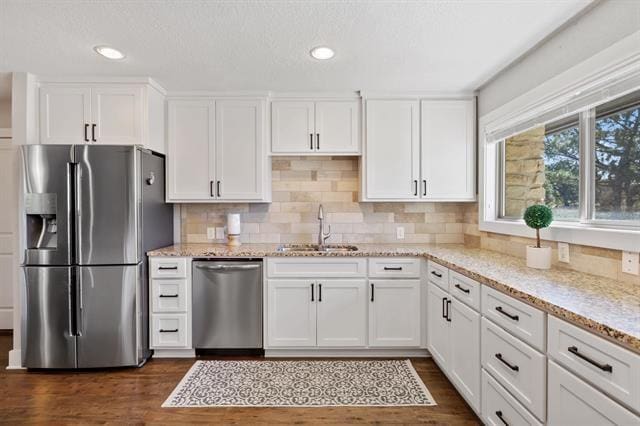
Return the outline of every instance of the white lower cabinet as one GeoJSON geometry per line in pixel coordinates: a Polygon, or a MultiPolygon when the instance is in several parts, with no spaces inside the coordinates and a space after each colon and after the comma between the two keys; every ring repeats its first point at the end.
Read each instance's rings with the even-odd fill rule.
{"type": "Polygon", "coordinates": [[[548,425],[568,426],[572,425],[583,426],[627,425],[631,426],[640,424],[640,417],[618,404],[590,385],[575,376],[553,362],[549,360],[548,389],[548,425]]]}
{"type": "Polygon", "coordinates": [[[492,426],[503,426],[506,424],[512,426],[541,426],[542,424],[530,413],[508,392],[494,379],[486,371],[482,371],[482,417],[485,424],[492,426]]]}
{"type": "Polygon", "coordinates": [[[436,284],[429,282],[428,287],[428,295],[427,346],[432,356],[440,366],[442,368],[447,369],[450,356],[451,347],[450,342],[450,330],[448,319],[445,313],[448,297],[448,293],[439,288],[436,284]]]}
{"type": "Polygon", "coordinates": [[[420,347],[420,280],[409,280],[400,279],[396,280],[370,280],[369,327],[369,347],[420,347]]]}
{"type": "Polygon", "coordinates": [[[317,346],[324,347],[337,347],[366,346],[366,339],[367,324],[366,317],[366,299],[367,293],[366,280],[341,280],[334,279],[330,280],[318,280],[317,285],[317,346]]]}
{"type": "Polygon", "coordinates": [[[267,322],[268,336],[268,344],[272,347],[316,347],[316,319],[315,280],[295,279],[268,280],[268,318],[267,322]]]}
{"type": "Polygon", "coordinates": [[[187,324],[187,314],[156,314],[152,316],[152,338],[153,346],[157,348],[181,348],[186,346],[188,337],[187,324]]]}

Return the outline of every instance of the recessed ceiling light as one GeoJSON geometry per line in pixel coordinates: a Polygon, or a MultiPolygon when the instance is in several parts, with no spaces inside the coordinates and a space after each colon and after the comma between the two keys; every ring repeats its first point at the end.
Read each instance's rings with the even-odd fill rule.
{"type": "Polygon", "coordinates": [[[116,49],[108,46],[97,46],[93,48],[97,53],[105,57],[106,58],[113,60],[119,60],[125,58],[125,56],[123,53],[116,49]]]}
{"type": "Polygon", "coordinates": [[[324,46],[320,46],[318,47],[314,47],[310,52],[311,56],[316,59],[321,60],[325,60],[330,59],[334,56],[334,52],[331,48],[324,46]]]}

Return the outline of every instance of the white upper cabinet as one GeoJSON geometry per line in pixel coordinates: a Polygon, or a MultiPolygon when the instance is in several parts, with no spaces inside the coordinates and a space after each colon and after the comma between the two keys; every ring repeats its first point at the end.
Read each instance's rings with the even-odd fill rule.
{"type": "Polygon", "coordinates": [[[102,144],[116,144],[125,145],[144,144],[142,125],[143,125],[143,110],[142,106],[143,92],[142,87],[130,86],[123,87],[118,85],[106,86],[101,85],[91,89],[92,137],[102,144]]]}
{"type": "Polygon", "coordinates": [[[378,99],[366,99],[364,159],[362,170],[362,201],[475,201],[475,106],[473,99],[444,100],[378,99]]]}
{"type": "Polygon", "coordinates": [[[218,198],[229,200],[242,200],[263,199],[266,189],[265,176],[264,127],[264,100],[222,100],[216,102],[216,144],[215,152],[216,162],[215,167],[217,180],[216,187],[218,198]]]}
{"type": "Polygon", "coordinates": [[[260,99],[225,99],[221,100],[207,99],[178,99],[168,101],[168,157],[167,202],[217,202],[245,201],[270,202],[270,166],[265,147],[265,101],[260,99]]]}
{"type": "Polygon", "coordinates": [[[473,100],[421,101],[421,133],[422,149],[421,153],[422,197],[431,200],[475,200],[475,143],[474,104],[473,100]]]}
{"type": "Polygon", "coordinates": [[[418,101],[394,100],[367,100],[366,105],[366,142],[364,167],[365,171],[365,200],[405,200],[418,198],[419,163],[420,146],[419,135],[419,105],[418,101]]]}
{"type": "Polygon", "coordinates": [[[70,85],[57,85],[55,86],[45,86],[40,89],[40,141],[44,144],[81,144],[90,141],[91,125],[91,92],[89,88],[70,85]]]}
{"type": "Polygon", "coordinates": [[[359,102],[348,100],[317,101],[299,100],[286,101],[282,100],[276,100],[271,103],[272,125],[272,153],[279,155],[289,154],[294,155],[359,155],[359,102]]]}
{"type": "Polygon", "coordinates": [[[165,123],[164,96],[150,84],[114,83],[110,84],[58,83],[45,83],[41,83],[39,96],[40,124],[40,143],[45,144],[77,144],[92,143],[115,145],[141,145],[159,152],[165,153],[164,133],[165,123]]]}
{"type": "Polygon", "coordinates": [[[213,198],[215,174],[214,165],[215,111],[215,105],[213,101],[203,100],[181,100],[168,102],[168,139],[167,172],[167,199],[172,200],[205,200],[209,201],[213,198]]]}

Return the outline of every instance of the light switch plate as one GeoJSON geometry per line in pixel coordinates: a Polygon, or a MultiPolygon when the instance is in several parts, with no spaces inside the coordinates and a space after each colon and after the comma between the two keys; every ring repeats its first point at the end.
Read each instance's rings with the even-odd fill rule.
{"type": "Polygon", "coordinates": [[[399,226],[399,227],[396,228],[396,235],[397,239],[404,239],[405,237],[404,227],[399,226]]]}
{"type": "Polygon", "coordinates": [[[212,227],[207,227],[207,239],[212,240],[216,238],[216,228],[212,227]]]}
{"type": "Polygon", "coordinates": [[[636,252],[631,252],[623,251],[622,260],[622,271],[629,274],[636,275],[640,275],[640,253],[636,252]]]}
{"type": "Polygon", "coordinates": [[[566,263],[570,262],[569,248],[569,244],[568,243],[558,242],[557,246],[558,252],[558,261],[566,263]]]}
{"type": "Polygon", "coordinates": [[[216,227],[215,230],[215,239],[220,240],[224,239],[225,237],[225,228],[223,227],[216,227]]]}

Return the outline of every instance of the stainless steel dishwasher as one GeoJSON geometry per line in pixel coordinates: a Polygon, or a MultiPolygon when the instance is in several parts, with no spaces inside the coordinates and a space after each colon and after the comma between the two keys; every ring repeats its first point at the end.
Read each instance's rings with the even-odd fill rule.
{"type": "Polygon", "coordinates": [[[208,261],[204,260],[192,262],[193,292],[193,341],[195,349],[255,349],[262,348],[262,308],[263,304],[262,291],[263,285],[262,260],[222,260],[208,261]]]}

